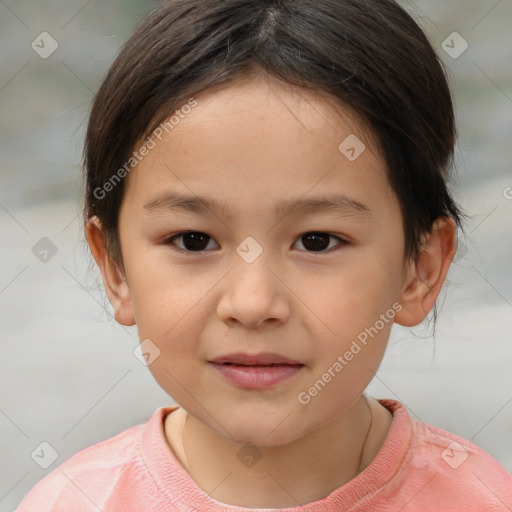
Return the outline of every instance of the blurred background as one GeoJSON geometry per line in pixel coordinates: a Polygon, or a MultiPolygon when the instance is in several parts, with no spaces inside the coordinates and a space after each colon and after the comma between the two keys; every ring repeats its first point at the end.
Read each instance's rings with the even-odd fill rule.
{"type": "MultiPolygon", "coordinates": [[[[156,5],[157,1],[85,0],[0,0],[0,336],[1,344],[0,375],[0,512],[13,511],[32,485],[74,453],[148,419],[157,407],[173,404],[132,352],[138,343],[137,330],[116,324],[85,241],[81,222],[82,188],[81,162],[83,137],[91,101],[108,67],[138,21],[156,5]]],[[[455,174],[450,187],[469,218],[445,290],[438,301],[439,314],[435,336],[427,323],[410,330],[395,326],[386,357],[368,391],[372,396],[402,400],[414,417],[456,433],[482,447],[512,472],[512,32],[512,0],[420,0],[401,2],[425,30],[447,68],[456,100],[459,134],[455,174]]]]}

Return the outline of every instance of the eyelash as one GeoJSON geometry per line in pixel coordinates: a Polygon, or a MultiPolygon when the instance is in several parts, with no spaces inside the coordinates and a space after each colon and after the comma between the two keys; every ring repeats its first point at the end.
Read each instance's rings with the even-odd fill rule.
{"type": "MultiPolygon", "coordinates": [[[[200,254],[208,251],[205,249],[197,251],[193,251],[177,247],[174,243],[175,240],[180,238],[188,234],[197,234],[204,235],[211,240],[214,240],[209,235],[203,232],[197,231],[188,231],[184,232],[181,232],[171,236],[162,243],[168,246],[172,246],[171,249],[179,252],[191,254],[200,254]]],[[[317,251],[304,251],[313,254],[324,254],[329,253],[336,249],[336,247],[341,246],[346,246],[351,244],[348,241],[340,237],[327,232],[317,231],[310,231],[303,234],[298,237],[297,241],[301,240],[304,236],[311,235],[326,235],[333,238],[337,239],[340,243],[336,246],[327,250],[317,251]]]]}

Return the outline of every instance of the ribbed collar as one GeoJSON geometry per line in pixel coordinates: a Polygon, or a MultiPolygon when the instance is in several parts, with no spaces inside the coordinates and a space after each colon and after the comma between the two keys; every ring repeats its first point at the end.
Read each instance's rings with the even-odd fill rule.
{"type": "Polygon", "coordinates": [[[379,400],[380,404],[387,408],[394,416],[387,438],[373,461],[355,478],[332,492],[328,496],[302,506],[275,509],[263,508],[248,508],[225,504],[212,498],[200,488],[178,461],[167,443],[164,431],[164,418],[179,407],[164,407],[157,409],[153,415],[144,426],[141,432],[141,455],[150,473],[158,486],[168,499],[170,507],[174,506],[178,510],[190,510],[214,512],[265,512],[276,510],[283,512],[341,512],[351,510],[361,501],[371,499],[390,483],[404,465],[404,460],[409,452],[413,437],[413,422],[405,407],[399,402],[392,400],[379,400]]]}

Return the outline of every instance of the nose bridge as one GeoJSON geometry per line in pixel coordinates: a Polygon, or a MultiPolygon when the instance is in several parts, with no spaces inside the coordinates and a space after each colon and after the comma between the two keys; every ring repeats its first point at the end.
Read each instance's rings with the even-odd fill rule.
{"type": "Polygon", "coordinates": [[[237,247],[232,262],[232,268],[227,277],[218,307],[218,315],[224,321],[236,319],[240,323],[253,326],[258,325],[268,319],[284,321],[289,312],[289,308],[284,287],[271,269],[272,264],[270,260],[272,251],[266,249],[252,237],[248,237],[237,247]]]}
{"type": "Polygon", "coordinates": [[[268,267],[271,263],[270,258],[272,251],[259,242],[253,236],[247,236],[237,247],[233,260],[232,285],[241,285],[242,290],[245,285],[255,291],[255,288],[263,287],[267,293],[276,286],[275,277],[268,267]]]}

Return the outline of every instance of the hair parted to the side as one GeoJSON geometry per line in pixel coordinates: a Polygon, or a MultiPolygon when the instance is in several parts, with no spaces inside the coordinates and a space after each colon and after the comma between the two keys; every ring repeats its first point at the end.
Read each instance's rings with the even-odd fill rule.
{"type": "Polygon", "coordinates": [[[443,66],[422,30],[409,14],[393,0],[167,0],[143,19],[110,68],[95,98],[89,119],[84,154],[86,195],[83,214],[85,223],[95,215],[100,220],[110,258],[124,271],[118,228],[118,216],[123,194],[123,181],[99,199],[97,192],[129,159],[137,144],[189,99],[212,86],[250,76],[251,71],[262,70],[292,85],[323,93],[355,111],[370,129],[386,161],[389,181],[400,203],[406,244],[404,259],[417,258],[423,235],[430,232],[438,217],[453,217],[460,228],[463,215],[449,193],[447,183],[452,164],[456,132],[451,94],[443,66]]]}

